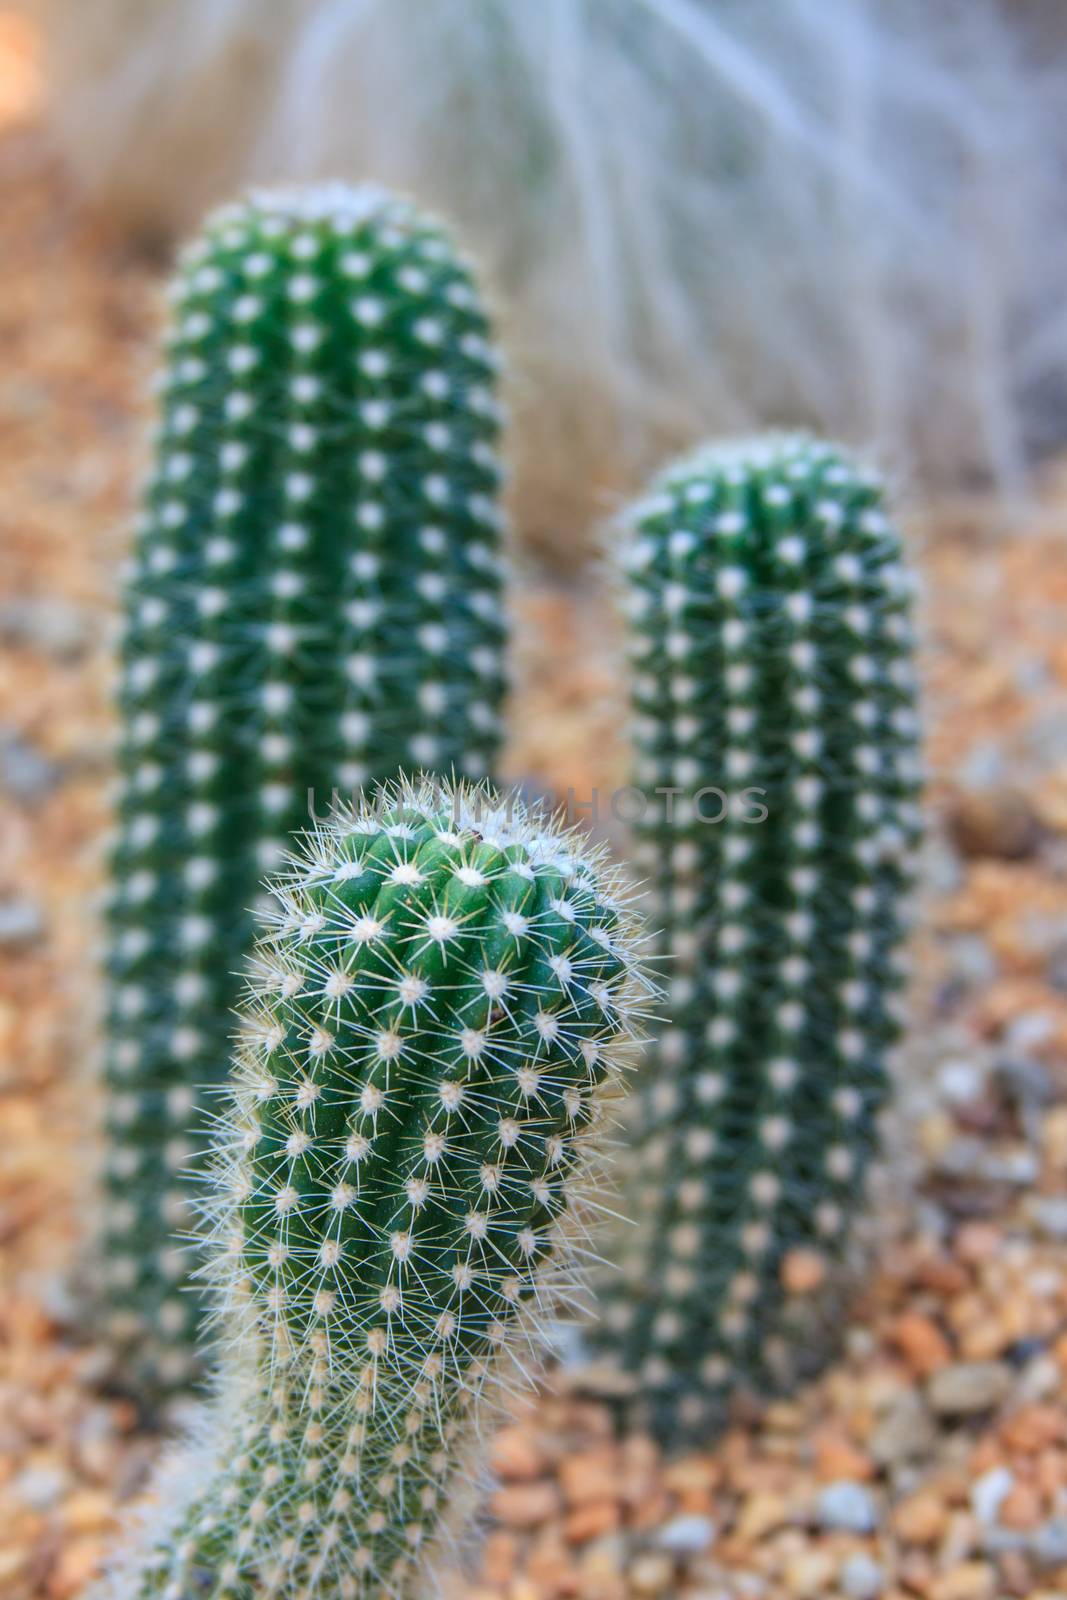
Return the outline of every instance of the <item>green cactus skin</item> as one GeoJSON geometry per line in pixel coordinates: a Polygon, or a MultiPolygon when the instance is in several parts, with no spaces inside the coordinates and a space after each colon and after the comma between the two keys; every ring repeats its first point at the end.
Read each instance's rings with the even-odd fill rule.
{"type": "Polygon", "coordinates": [[[121,791],[111,916],[109,1044],[106,1059],[109,1202],[105,1222],[107,1327],[122,1355],[122,1377],[148,1395],[185,1385],[193,1372],[199,1296],[188,1291],[191,1256],[174,1238],[188,1228],[197,1156],[204,1146],[204,1093],[224,1071],[242,960],[252,944],[258,884],[314,806],[326,816],[332,798],[414,770],[491,775],[499,745],[504,635],[493,350],[470,275],[437,225],[377,189],[337,187],[258,195],[218,213],[183,257],[174,288],[161,432],[127,592],[121,683],[121,791]]]}
{"type": "Polygon", "coordinates": [[[382,809],[344,815],[316,834],[277,885],[277,925],[257,945],[252,1009],[240,1044],[231,1107],[222,1124],[215,1268],[226,1289],[222,1319],[233,1344],[198,1445],[172,1463],[140,1542],[104,1592],[124,1600],[250,1600],[250,1596],[401,1597],[429,1592],[426,1569],[453,1519],[452,1499],[485,1416],[487,1378],[522,1378],[539,1310],[566,1278],[567,1235],[603,1093],[617,1076],[646,990],[635,957],[635,931],[615,883],[577,838],[477,793],[441,794],[425,786],[391,795],[382,809]]]}
{"type": "Polygon", "coordinates": [[[593,1337],[632,1376],[652,1427],[670,1444],[707,1430],[738,1383],[766,1390],[796,1363],[797,1321],[781,1281],[783,1258],[796,1249],[816,1251],[829,1268],[843,1259],[878,1141],[878,1115],[888,1094],[887,1054],[898,1033],[901,941],[919,821],[917,741],[909,582],[876,480],[828,444],[787,436],[707,451],[677,465],[635,511],[626,562],[637,786],[655,799],[639,828],[635,849],[661,925],[668,1021],[656,1034],[635,1118],[639,1176],[624,1208],[642,1223],[621,1245],[623,1272],[605,1286],[602,1319],[593,1337]],[[696,796],[705,784],[731,795],[727,818],[717,795],[696,796]]]}

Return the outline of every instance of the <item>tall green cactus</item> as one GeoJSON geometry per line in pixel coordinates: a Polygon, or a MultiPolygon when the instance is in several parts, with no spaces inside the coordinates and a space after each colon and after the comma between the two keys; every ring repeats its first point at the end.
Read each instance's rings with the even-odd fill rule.
{"type": "Polygon", "coordinates": [[[487,776],[498,752],[504,634],[493,352],[471,275],[437,225],[376,189],[336,187],[258,195],[218,213],[183,257],[175,284],[158,447],[127,591],[121,686],[121,789],[109,960],[107,1314],[126,1378],[157,1392],[188,1382],[199,1303],[188,1289],[189,1253],[176,1242],[196,1195],[187,1175],[205,1141],[202,1089],[220,1080],[261,878],[315,806],[406,770],[487,776]]]}
{"type": "Polygon", "coordinates": [[[479,1398],[489,1377],[521,1377],[538,1309],[567,1283],[567,1233],[602,1090],[614,1077],[644,994],[630,920],[611,877],[574,837],[478,794],[405,789],[380,808],[344,815],[316,834],[276,887],[281,910],[257,949],[252,1009],[240,1048],[231,1108],[223,1122],[215,1265],[225,1293],[221,1316],[233,1345],[199,1443],[172,1464],[139,1543],[107,1592],[128,1600],[245,1600],[253,1594],[371,1600],[425,1593],[485,1409],[479,1398]]]}
{"type": "Polygon", "coordinates": [[[622,1245],[624,1272],[605,1286],[602,1320],[593,1338],[634,1376],[654,1428],[669,1442],[707,1427],[735,1383],[765,1387],[793,1363],[799,1308],[781,1280],[789,1252],[813,1253],[827,1266],[843,1255],[877,1141],[878,1114],[887,1094],[887,1052],[897,1033],[898,950],[918,822],[916,732],[908,582],[876,481],[830,445],[788,436],[707,451],[677,465],[635,511],[626,560],[637,784],[652,801],[638,830],[637,855],[663,929],[668,1019],[658,1033],[635,1117],[638,1176],[628,1207],[641,1224],[622,1245]]]}

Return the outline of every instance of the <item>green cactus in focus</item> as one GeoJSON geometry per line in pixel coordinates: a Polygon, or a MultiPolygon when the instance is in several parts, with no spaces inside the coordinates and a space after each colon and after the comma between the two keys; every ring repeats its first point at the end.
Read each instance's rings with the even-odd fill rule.
{"type": "Polygon", "coordinates": [[[212,1253],[231,1347],[198,1440],[172,1461],[140,1537],[104,1592],[124,1600],[246,1600],[254,1594],[376,1600],[427,1593],[484,1418],[486,1382],[522,1378],[539,1313],[568,1291],[568,1239],[602,1092],[615,1078],[647,991],[634,958],[635,932],[612,877],[575,837],[478,793],[407,788],[320,830],[274,886],[280,909],[255,954],[251,1012],[239,1045],[231,1109],[222,1121],[216,1245],[212,1253]]]}
{"type": "Polygon", "coordinates": [[[668,996],[634,1115],[637,1176],[624,1208],[641,1223],[620,1243],[624,1271],[605,1285],[595,1344],[629,1373],[652,1425],[667,1443],[707,1429],[735,1384],[765,1389],[802,1361],[813,1302],[789,1297],[782,1267],[814,1253],[819,1274],[843,1259],[878,1139],[878,1117],[888,1092],[887,1054],[898,1033],[901,937],[919,822],[917,732],[908,575],[876,481],[829,444],[789,436],[707,451],[678,464],[635,511],[625,561],[637,785],[652,800],[637,830],[636,859],[651,888],[668,996]]]}
{"type": "Polygon", "coordinates": [[[224,1074],[241,964],[252,942],[259,883],[315,807],[406,771],[491,775],[500,739],[504,636],[493,349],[471,276],[436,223],[376,189],[336,187],[258,195],[218,213],[184,255],[176,278],[157,452],[127,588],[121,683],[121,790],[110,924],[107,1108],[106,1315],[125,1379],[151,1395],[189,1382],[200,1306],[188,1283],[193,1258],[177,1237],[187,1231],[205,1133],[205,1094],[224,1074]]]}

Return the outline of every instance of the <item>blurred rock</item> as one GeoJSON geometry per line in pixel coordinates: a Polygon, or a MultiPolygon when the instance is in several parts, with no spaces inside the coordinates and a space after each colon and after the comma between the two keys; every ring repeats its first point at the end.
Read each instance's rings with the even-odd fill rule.
{"type": "Polygon", "coordinates": [[[878,1525],[878,1512],[873,1496],[860,1484],[845,1479],[828,1485],[819,1494],[816,1504],[816,1520],[826,1530],[864,1534],[873,1532],[878,1525]]]}
{"type": "Polygon", "coordinates": [[[17,950],[37,942],[43,937],[45,926],[43,914],[37,903],[27,898],[0,899],[0,950],[17,950]]]}
{"type": "Polygon", "coordinates": [[[1030,1539],[1030,1549],[1036,1560],[1043,1566],[1053,1568],[1067,1565],[1067,1518],[1059,1517],[1051,1519],[1039,1527],[1030,1539]]]}
{"type": "Polygon", "coordinates": [[[13,729],[0,724],[0,788],[20,802],[32,802],[49,794],[59,784],[63,770],[58,764],[41,755],[27,742],[17,735],[13,729]]]}
{"type": "Polygon", "coordinates": [[[655,1540],[662,1549],[678,1554],[695,1554],[708,1549],[712,1546],[716,1535],[715,1525],[708,1517],[694,1514],[675,1517],[661,1528],[655,1540]]]}
{"type": "Polygon", "coordinates": [[[1035,851],[1041,836],[1041,825],[1028,797],[1019,790],[1003,787],[958,792],[951,800],[947,818],[951,839],[966,858],[991,857],[1010,860],[1024,859],[1035,851]]]}
{"type": "Polygon", "coordinates": [[[1015,1485],[1015,1477],[1006,1467],[1000,1466],[989,1469],[971,1485],[970,1502],[975,1515],[981,1523],[988,1525],[998,1522],[1001,1506],[1015,1485]]]}
{"type": "Polygon", "coordinates": [[[872,1557],[863,1552],[855,1552],[842,1563],[838,1578],[839,1586],[848,1600],[875,1600],[884,1592],[886,1581],[884,1570],[872,1557]]]}
{"type": "Polygon", "coordinates": [[[59,660],[70,661],[83,655],[92,637],[90,619],[83,609],[58,597],[46,596],[17,596],[0,601],[0,642],[38,650],[59,660]]]}
{"type": "Polygon", "coordinates": [[[921,1395],[913,1390],[902,1390],[879,1421],[870,1438],[868,1447],[874,1460],[883,1467],[894,1467],[904,1462],[925,1459],[932,1451],[936,1436],[932,1420],[921,1395]]]}
{"type": "Polygon", "coordinates": [[[1006,1398],[1012,1386],[1011,1368],[999,1360],[956,1364],[934,1373],[927,1386],[927,1395],[931,1406],[937,1414],[949,1416],[968,1416],[992,1409],[1006,1398]]]}

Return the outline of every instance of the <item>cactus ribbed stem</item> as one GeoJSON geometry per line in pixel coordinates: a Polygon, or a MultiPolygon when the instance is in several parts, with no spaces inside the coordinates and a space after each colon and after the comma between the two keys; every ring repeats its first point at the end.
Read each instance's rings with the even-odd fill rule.
{"type": "Polygon", "coordinates": [[[502,1368],[519,1377],[539,1306],[566,1282],[567,1232],[603,1087],[614,1079],[644,991],[634,959],[634,929],[611,880],[579,841],[522,812],[489,809],[484,795],[443,796],[406,788],[379,811],[338,817],[275,886],[281,910],[257,949],[252,1009],[239,1051],[232,1107],[224,1122],[215,1266],[226,1290],[222,1320],[233,1344],[198,1448],[177,1460],[140,1544],[108,1592],[129,1600],[248,1600],[252,1595],[406,1597],[429,1588],[421,1559],[439,1541],[484,1410],[485,1381],[502,1368]]]}
{"type": "Polygon", "coordinates": [[[899,947],[918,825],[916,735],[908,578],[875,481],[830,445],[786,437],[702,453],[671,470],[635,514],[626,562],[638,784],[649,795],[662,789],[639,827],[636,856],[652,886],[666,964],[667,1015],[653,1046],[635,1119],[638,1175],[627,1208],[641,1223],[622,1244],[624,1272],[604,1287],[603,1319],[593,1339],[634,1375],[655,1429],[669,1442],[707,1427],[732,1385],[766,1387],[797,1361],[790,1343],[794,1309],[781,1280],[790,1252],[815,1253],[827,1266],[844,1255],[878,1137],[878,1116],[887,1095],[887,1053],[898,1032],[899,947]]]}
{"type": "Polygon", "coordinates": [[[189,1255],[174,1243],[197,1193],[187,1175],[205,1141],[201,1092],[224,1072],[240,965],[251,944],[259,881],[308,817],[309,794],[324,815],[332,796],[418,769],[483,777],[492,772],[499,742],[504,640],[493,353],[471,276],[437,225],[377,189],[338,187],[257,195],[210,218],[202,238],[185,251],[175,283],[157,454],[128,584],[121,684],[121,790],[109,961],[107,1312],[126,1378],[153,1392],[188,1382],[199,1302],[188,1290],[189,1255]]]}

